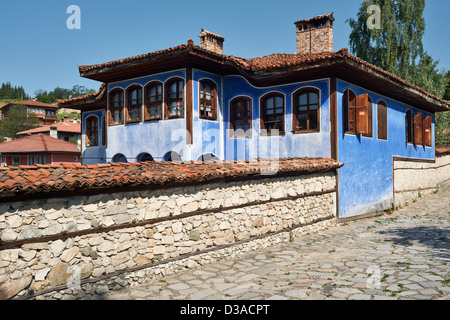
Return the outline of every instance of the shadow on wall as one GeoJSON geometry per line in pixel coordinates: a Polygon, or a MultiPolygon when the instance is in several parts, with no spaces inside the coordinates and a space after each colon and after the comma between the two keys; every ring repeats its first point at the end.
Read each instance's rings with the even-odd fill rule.
{"type": "Polygon", "coordinates": [[[389,241],[397,245],[406,246],[411,246],[417,244],[423,245],[429,248],[425,254],[433,256],[447,261],[450,257],[450,229],[446,228],[440,228],[423,226],[421,227],[417,227],[405,229],[400,228],[396,229],[392,229],[384,231],[380,231],[380,234],[389,235],[393,236],[386,240],[389,241]]]}

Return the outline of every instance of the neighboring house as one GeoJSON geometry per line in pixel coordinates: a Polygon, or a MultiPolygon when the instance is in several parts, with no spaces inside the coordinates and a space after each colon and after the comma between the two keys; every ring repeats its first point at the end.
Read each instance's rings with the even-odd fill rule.
{"type": "Polygon", "coordinates": [[[10,108],[15,105],[23,105],[27,107],[29,113],[34,113],[38,117],[40,126],[49,125],[57,122],[57,118],[56,114],[59,107],[55,105],[39,102],[35,100],[25,100],[27,101],[12,102],[5,105],[1,107],[1,112],[2,110],[1,116],[4,120],[10,108]]]}
{"type": "Polygon", "coordinates": [[[48,125],[28,130],[16,133],[19,136],[23,136],[36,134],[40,133],[48,135],[55,138],[74,143],[75,141],[81,148],[81,125],[79,120],[75,119],[71,120],[66,116],[62,121],[51,125],[48,125]]]}
{"type": "Polygon", "coordinates": [[[328,157],[344,163],[338,174],[338,215],[342,218],[389,209],[393,202],[393,158],[435,159],[434,129],[435,113],[450,110],[449,103],[395,76],[348,53],[346,48],[333,53],[333,13],[296,22],[297,54],[276,54],[248,59],[223,54],[223,37],[202,29],[199,47],[190,39],[187,44],[147,54],[101,64],[79,67],[80,76],[102,82],[100,90],[96,93],[73,99],[59,101],[60,106],[82,111],[82,144],[83,164],[155,160],[206,160],[211,158],[220,160],[299,157],[328,157]]]}
{"type": "Polygon", "coordinates": [[[68,142],[42,134],[37,134],[28,136],[0,144],[1,167],[11,166],[28,165],[41,164],[45,165],[51,164],[72,163],[76,163],[80,164],[80,159],[81,153],[75,144],[68,142]]]}

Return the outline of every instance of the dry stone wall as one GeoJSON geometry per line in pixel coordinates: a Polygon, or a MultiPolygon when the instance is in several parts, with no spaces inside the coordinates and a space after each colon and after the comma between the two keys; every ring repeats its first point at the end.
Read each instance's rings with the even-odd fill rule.
{"type": "Polygon", "coordinates": [[[35,200],[6,203],[0,204],[0,299],[86,299],[113,290],[134,285],[188,268],[194,267],[263,247],[292,240],[302,234],[318,231],[336,223],[336,175],[332,172],[231,182],[218,182],[198,185],[140,191],[97,194],[98,195],[35,200]]]}
{"type": "Polygon", "coordinates": [[[434,192],[444,185],[450,183],[450,154],[437,155],[435,162],[412,161],[404,159],[402,160],[394,160],[394,203],[395,207],[402,206],[413,201],[418,198],[434,192]]]}

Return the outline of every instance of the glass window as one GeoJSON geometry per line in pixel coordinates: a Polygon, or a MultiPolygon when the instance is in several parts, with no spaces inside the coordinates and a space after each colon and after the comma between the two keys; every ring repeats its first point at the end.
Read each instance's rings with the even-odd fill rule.
{"type": "Polygon", "coordinates": [[[217,92],[216,85],[212,81],[206,80],[200,81],[200,98],[199,100],[200,104],[199,108],[200,114],[200,119],[204,119],[215,120],[217,119],[217,92]]]}
{"type": "Polygon", "coordinates": [[[167,91],[166,114],[166,118],[179,118],[183,117],[184,107],[184,96],[183,98],[184,81],[180,79],[175,79],[168,82],[166,86],[167,91]]]}
{"type": "Polygon", "coordinates": [[[245,136],[252,135],[250,130],[252,127],[251,120],[252,122],[252,108],[251,99],[244,97],[240,97],[231,101],[230,116],[230,125],[232,130],[234,130],[233,136],[247,135],[245,136]]]}
{"type": "Polygon", "coordinates": [[[162,83],[151,83],[147,88],[147,102],[145,112],[146,110],[145,120],[153,120],[162,119],[162,83]]]}
{"type": "Polygon", "coordinates": [[[127,121],[130,122],[136,122],[141,120],[142,98],[142,91],[141,87],[132,87],[127,90],[128,98],[127,113],[127,121]]]}
{"type": "Polygon", "coordinates": [[[261,129],[266,130],[267,134],[271,134],[273,130],[278,130],[279,133],[284,133],[284,110],[285,108],[284,103],[284,99],[283,95],[279,94],[270,94],[267,96],[262,98],[261,105],[261,129]]]}
{"type": "Polygon", "coordinates": [[[301,89],[294,94],[293,119],[293,132],[312,131],[320,131],[320,125],[319,118],[320,120],[319,92],[317,89],[308,88],[304,89],[301,89]]]}
{"type": "Polygon", "coordinates": [[[111,93],[108,114],[109,112],[109,125],[112,125],[123,124],[123,110],[124,106],[123,95],[123,90],[116,90],[111,93]]]}

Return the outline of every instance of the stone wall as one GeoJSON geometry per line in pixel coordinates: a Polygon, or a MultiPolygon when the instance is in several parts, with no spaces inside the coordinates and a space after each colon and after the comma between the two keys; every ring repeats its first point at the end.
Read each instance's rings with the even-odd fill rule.
{"type": "Polygon", "coordinates": [[[111,193],[7,202],[0,205],[0,299],[85,299],[170,274],[263,247],[290,241],[299,235],[320,230],[336,223],[336,176],[335,169],[327,172],[286,177],[269,177],[262,179],[236,181],[210,182],[195,185],[137,191],[111,193]]]}
{"type": "Polygon", "coordinates": [[[428,194],[433,193],[444,185],[450,183],[450,153],[445,153],[436,155],[436,161],[425,161],[401,159],[394,160],[394,207],[402,206],[428,194]]]}

